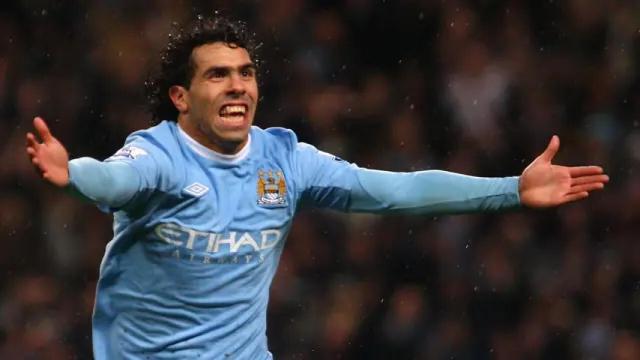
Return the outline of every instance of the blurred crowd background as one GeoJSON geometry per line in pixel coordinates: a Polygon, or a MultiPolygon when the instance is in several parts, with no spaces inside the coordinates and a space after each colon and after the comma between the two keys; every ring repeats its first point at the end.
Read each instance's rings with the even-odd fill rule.
{"type": "Polygon", "coordinates": [[[261,101],[255,123],[261,127],[284,126],[296,130],[300,139],[361,166],[396,171],[442,169],[482,176],[516,175],[545,148],[552,134],[561,136],[558,164],[601,164],[613,179],[605,190],[582,202],[551,210],[440,217],[349,215],[310,209],[299,212],[272,288],[268,319],[268,341],[276,359],[640,359],[640,2],[633,0],[368,0],[320,1],[284,0],[175,1],[165,0],[55,1],[3,1],[0,10],[0,359],[85,359],[91,357],[90,319],[99,264],[111,232],[111,217],[43,183],[34,173],[24,151],[24,137],[35,115],[43,116],[73,157],[88,156],[104,159],[117,150],[128,133],[151,125],[142,87],[174,22],[216,12],[247,21],[259,40],[261,101]]]}

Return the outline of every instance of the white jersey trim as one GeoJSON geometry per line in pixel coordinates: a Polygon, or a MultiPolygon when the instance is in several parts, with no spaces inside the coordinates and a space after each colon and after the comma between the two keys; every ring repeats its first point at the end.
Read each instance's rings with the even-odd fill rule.
{"type": "Polygon", "coordinates": [[[210,149],[203,145],[198,142],[190,136],[178,125],[179,133],[180,133],[186,142],[189,147],[196,153],[201,156],[208,159],[220,162],[231,163],[236,163],[242,161],[248,154],[250,149],[251,141],[251,133],[248,134],[248,140],[244,147],[238,152],[234,154],[223,154],[210,149]]]}

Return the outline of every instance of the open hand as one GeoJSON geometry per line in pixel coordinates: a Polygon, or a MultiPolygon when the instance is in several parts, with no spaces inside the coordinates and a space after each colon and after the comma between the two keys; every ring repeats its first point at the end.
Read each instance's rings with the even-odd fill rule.
{"type": "Polygon", "coordinates": [[[35,117],[33,121],[34,126],[42,143],[38,141],[33,133],[29,132],[26,136],[26,150],[32,163],[44,179],[59,187],[63,187],[69,184],[69,173],[68,166],[69,158],[68,153],[64,147],[51,133],[47,125],[43,119],[39,117],[35,117]]]}
{"type": "Polygon", "coordinates": [[[560,139],[554,135],[545,151],[532,162],[523,172],[520,178],[519,188],[521,203],[529,207],[539,208],[556,206],[588,197],[589,192],[604,188],[605,183],[609,182],[609,177],[603,173],[603,169],[598,166],[582,166],[570,167],[555,165],[551,163],[560,146],[560,139]]]}

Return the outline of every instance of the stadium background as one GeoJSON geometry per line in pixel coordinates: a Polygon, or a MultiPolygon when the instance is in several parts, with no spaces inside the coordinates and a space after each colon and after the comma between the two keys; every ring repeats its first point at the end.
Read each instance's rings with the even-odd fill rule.
{"type": "Polygon", "coordinates": [[[34,174],[24,152],[24,136],[34,115],[42,115],[73,156],[109,157],[131,131],[151,125],[141,92],[148,69],[156,60],[172,22],[215,11],[248,21],[261,43],[261,101],[255,123],[263,127],[286,126],[296,130],[301,139],[362,166],[399,171],[437,168],[484,176],[515,175],[544,148],[553,133],[559,134],[563,143],[556,162],[567,164],[601,164],[613,178],[606,191],[583,202],[555,210],[444,217],[380,217],[305,210],[298,215],[271,292],[268,322],[269,344],[277,359],[490,359],[640,359],[640,3],[636,1],[567,0],[563,1],[513,0],[454,1],[382,0],[314,1],[290,0],[209,2],[116,0],[108,1],[11,1],[0,6],[0,359],[82,359],[90,357],[90,317],[99,262],[111,233],[111,217],[42,183],[34,174]]]}

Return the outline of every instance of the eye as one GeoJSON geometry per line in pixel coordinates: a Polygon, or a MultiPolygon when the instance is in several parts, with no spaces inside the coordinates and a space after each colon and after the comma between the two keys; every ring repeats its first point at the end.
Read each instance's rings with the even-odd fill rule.
{"type": "Polygon", "coordinates": [[[223,78],[227,75],[227,71],[224,69],[214,69],[213,74],[212,72],[212,77],[217,78],[223,78]]]}
{"type": "Polygon", "coordinates": [[[245,68],[240,71],[240,75],[244,78],[251,78],[255,77],[255,69],[248,67],[249,68],[245,68]]]}
{"type": "Polygon", "coordinates": [[[206,73],[206,77],[209,79],[221,79],[227,76],[228,74],[228,70],[223,68],[215,68],[210,70],[206,73]]]}

